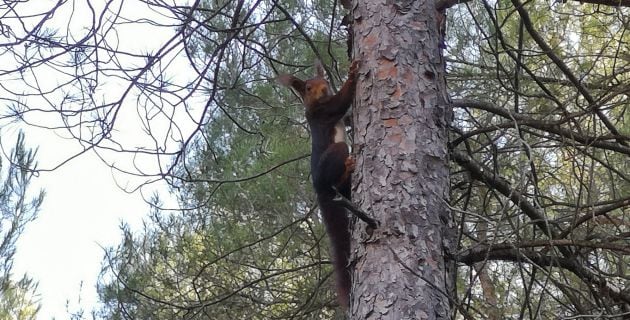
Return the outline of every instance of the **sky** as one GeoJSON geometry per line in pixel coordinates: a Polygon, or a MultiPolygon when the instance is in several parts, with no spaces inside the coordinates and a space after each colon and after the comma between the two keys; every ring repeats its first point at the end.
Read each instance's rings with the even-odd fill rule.
{"type": "MultiPolygon", "coordinates": [[[[109,169],[92,154],[88,153],[54,171],[42,173],[33,183],[32,190],[45,189],[46,196],[41,210],[37,219],[29,224],[18,242],[14,271],[15,275],[27,274],[39,282],[38,290],[41,299],[42,307],[37,319],[69,319],[65,304],[69,303],[69,311],[75,312],[81,307],[89,309],[97,303],[95,284],[100,270],[105,248],[118,244],[121,238],[119,227],[123,221],[137,227],[148,208],[139,193],[129,194],[117,187],[109,169]]],[[[63,140],[26,130],[26,146],[40,146],[38,158],[41,165],[46,164],[45,155],[54,152],[56,147],[61,151],[71,148],[72,141],[63,140]]]]}
{"type": "MultiPolygon", "coordinates": [[[[119,173],[115,173],[93,153],[87,152],[53,171],[43,172],[33,181],[32,190],[45,189],[46,195],[37,219],[26,226],[26,230],[18,241],[13,273],[18,277],[25,273],[39,282],[38,290],[42,307],[37,320],[70,319],[68,312],[85,309],[87,316],[97,301],[95,286],[104,255],[104,249],[119,244],[121,237],[120,227],[123,222],[139,228],[143,217],[150,211],[141,193],[126,193],[119,186],[134,186],[138,181],[119,173]]],[[[4,126],[0,125],[1,147],[7,151],[13,146],[18,130],[24,129],[26,136],[26,147],[38,149],[37,160],[40,168],[52,168],[79,149],[77,142],[50,131],[21,125],[4,126]]],[[[135,48],[138,52],[149,52],[174,34],[174,28],[171,32],[157,32],[146,25],[142,27],[129,25],[129,29],[119,33],[120,47],[127,49],[135,48]]],[[[130,119],[138,116],[135,106],[125,107],[118,117],[116,132],[119,140],[133,144],[140,143],[138,137],[139,123],[130,119]]],[[[156,15],[138,0],[124,0],[125,13],[150,19],[156,15]]],[[[155,191],[159,191],[167,206],[172,206],[174,202],[168,200],[165,183],[155,183],[143,190],[146,199],[155,191]]],[[[124,166],[151,166],[150,160],[142,160],[134,164],[129,164],[129,158],[116,159],[116,154],[109,154],[108,160],[124,166]]],[[[56,1],[38,0],[36,4],[29,2],[29,8],[37,12],[39,6],[48,7],[56,1]]],[[[65,14],[61,11],[56,13],[52,21],[57,21],[62,29],[67,27],[65,14]]],[[[80,27],[82,16],[90,20],[90,15],[76,10],[72,21],[80,27]]],[[[184,131],[193,127],[180,123],[184,131]]],[[[84,0],[75,2],[85,6],[84,0]]],[[[177,60],[173,65],[177,71],[177,60]]]]}

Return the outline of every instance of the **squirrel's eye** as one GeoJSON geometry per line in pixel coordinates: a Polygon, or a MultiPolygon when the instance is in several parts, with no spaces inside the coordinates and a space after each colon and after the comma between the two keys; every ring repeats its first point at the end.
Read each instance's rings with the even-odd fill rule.
{"type": "Polygon", "coordinates": [[[311,90],[311,86],[309,85],[307,85],[306,88],[307,91],[310,91],[311,90]]]}

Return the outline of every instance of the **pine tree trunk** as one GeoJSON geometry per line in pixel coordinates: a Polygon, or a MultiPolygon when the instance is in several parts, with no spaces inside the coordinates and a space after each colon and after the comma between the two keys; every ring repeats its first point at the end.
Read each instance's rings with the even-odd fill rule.
{"type": "Polygon", "coordinates": [[[353,151],[357,161],[357,168],[354,175],[355,188],[352,199],[381,222],[381,227],[370,236],[366,234],[365,223],[355,223],[353,234],[353,283],[350,312],[350,319],[450,319],[451,314],[448,297],[452,289],[453,265],[445,259],[446,247],[452,246],[451,217],[447,207],[448,179],[447,131],[451,113],[445,83],[445,68],[440,45],[443,40],[440,30],[444,17],[436,11],[434,1],[359,0],[352,12],[354,19],[354,57],[362,62],[353,113],[354,131],[353,151]]]}

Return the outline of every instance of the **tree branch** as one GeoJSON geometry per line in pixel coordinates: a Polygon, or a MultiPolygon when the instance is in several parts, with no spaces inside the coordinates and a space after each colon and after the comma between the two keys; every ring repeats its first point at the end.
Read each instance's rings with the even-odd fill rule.
{"type": "Polygon", "coordinates": [[[491,250],[518,249],[541,247],[570,246],[597,249],[603,249],[621,252],[624,254],[630,254],[630,247],[624,244],[614,244],[607,241],[603,242],[586,241],[567,239],[550,239],[548,240],[538,240],[526,241],[518,243],[499,243],[488,245],[484,245],[482,249],[474,248],[466,250],[461,254],[466,255],[469,250],[470,253],[479,251],[485,253],[486,251],[491,250]]]}
{"type": "MultiPolygon", "coordinates": [[[[603,123],[613,135],[620,136],[620,133],[608,118],[598,107],[596,101],[587,89],[583,85],[561,58],[555,54],[553,50],[540,35],[534,27],[528,13],[523,6],[518,0],[512,0],[512,2],[519,14],[525,27],[532,38],[539,46],[543,51],[556,65],[575,87],[578,91],[587,101],[589,105],[589,109],[593,110],[603,123]]],[[[628,144],[626,141],[618,139],[617,141],[622,145],[628,148],[628,144]]]]}
{"type": "Polygon", "coordinates": [[[508,110],[501,108],[490,102],[484,101],[475,101],[457,100],[453,102],[453,107],[464,108],[473,108],[487,111],[507,119],[518,122],[519,124],[561,136],[561,137],[572,140],[581,144],[608,150],[619,152],[625,154],[630,155],[630,147],[626,146],[625,141],[630,141],[630,137],[619,134],[612,137],[597,137],[589,136],[560,127],[560,122],[552,122],[536,119],[519,114],[512,113],[508,110]],[[624,142],[624,145],[603,140],[609,138],[624,142]]]}
{"type": "MultiPolygon", "coordinates": [[[[581,3],[586,3],[603,5],[617,7],[630,7],[630,0],[572,0],[581,3]]],[[[458,4],[469,2],[471,0],[440,0],[436,2],[436,10],[441,11],[452,7],[458,4]]]]}
{"type": "Polygon", "coordinates": [[[551,238],[555,238],[555,233],[550,229],[543,212],[529,203],[525,197],[517,190],[512,189],[510,185],[506,180],[491,173],[491,170],[486,170],[479,164],[462,151],[452,150],[451,153],[451,158],[470,173],[472,177],[481,181],[488,185],[488,186],[497,190],[502,194],[507,197],[521,209],[545,234],[551,238]]]}
{"type": "Polygon", "coordinates": [[[630,206],[630,198],[626,198],[616,203],[613,203],[599,208],[578,218],[571,226],[571,227],[563,231],[557,238],[564,238],[568,236],[574,229],[583,223],[596,217],[602,215],[606,214],[611,211],[623,207],[630,206]]]}
{"type": "Polygon", "coordinates": [[[581,3],[586,3],[603,5],[617,7],[630,7],[630,0],[572,0],[581,3]]]}
{"type": "Polygon", "coordinates": [[[438,0],[435,5],[437,11],[442,11],[452,7],[457,4],[469,2],[471,0],[438,0]]]}
{"type": "Polygon", "coordinates": [[[617,300],[626,303],[630,303],[630,296],[623,290],[608,283],[605,278],[598,275],[584,267],[574,258],[565,258],[548,255],[544,255],[535,251],[515,248],[509,249],[494,249],[491,247],[482,246],[467,250],[455,257],[456,261],[469,265],[488,260],[498,260],[528,263],[532,263],[541,267],[558,267],[570,271],[586,283],[593,285],[599,288],[603,294],[607,294],[617,300]]]}

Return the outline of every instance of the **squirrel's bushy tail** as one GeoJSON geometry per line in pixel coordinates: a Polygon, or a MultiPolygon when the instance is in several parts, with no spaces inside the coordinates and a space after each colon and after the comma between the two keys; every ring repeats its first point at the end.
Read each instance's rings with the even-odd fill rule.
{"type": "Polygon", "coordinates": [[[348,264],[350,251],[350,241],[349,218],[345,208],[339,206],[333,203],[330,197],[322,197],[318,197],[320,209],[326,229],[328,235],[330,240],[331,252],[331,256],[335,274],[338,299],[339,303],[346,309],[349,305],[349,297],[351,286],[351,276],[348,268],[348,264]]]}

